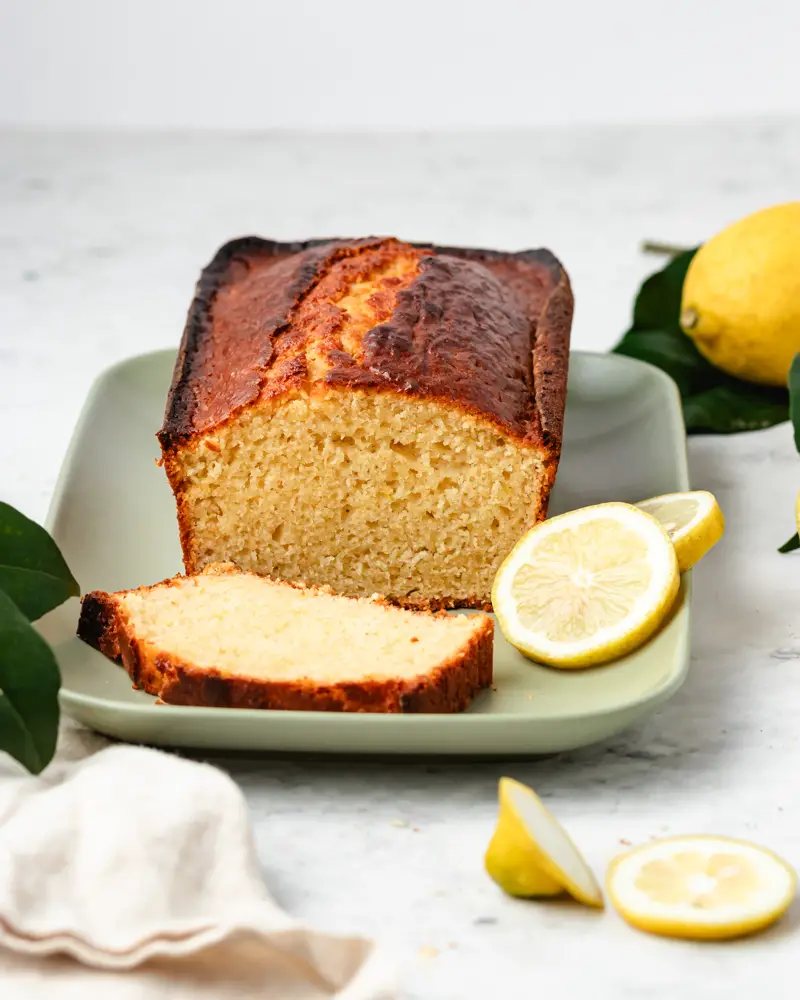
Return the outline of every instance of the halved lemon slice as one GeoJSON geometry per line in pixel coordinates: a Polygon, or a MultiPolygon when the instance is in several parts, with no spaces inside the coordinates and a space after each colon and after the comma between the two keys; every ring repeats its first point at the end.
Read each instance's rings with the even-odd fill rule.
{"type": "Polygon", "coordinates": [[[642,930],[666,936],[702,939],[720,939],[742,936],[763,929],[778,920],[788,908],[796,894],[796,874],[789,865],[772,852],[753,844],[721,837],[691,836],[656,841],[630,851],[615,860],[608,871],[607,888],[615,907],[627,922],[642,930]]]}
{"type": "Polygon", "coordinates": [[[586,667],[614,659],[641,645],[661,623],[673,603],[679,588],[679,574],[675,552],[665,530],[655,519],[630,504],[607,503],[572,511],[541,523],[526,533],[502,564],[493,584],[492,599],[498,622],[507,640],[525,655],[543,663],[562,668],[586,667]]]}
{"type": "Polygon", "coordinates": [[[684,572],[694,566],[722,537],[725,524],[723,515],[715,497],[707,491],[692,491],[662,495],[639,502],[635,506],[656,518],[666,530],[675,548],[680,571],[684,572]]]}
{"type": "Polygon", "coordinates": [[[485,856],[485,866],[489,875],[509,895],[525,897],[552,896],[567,893],[588,906],[603,907],[602,892],[592,872],[566,832],[529,787],[510,778],[501,778],[499,785],[499,812],[497,825],[485,856]]]}

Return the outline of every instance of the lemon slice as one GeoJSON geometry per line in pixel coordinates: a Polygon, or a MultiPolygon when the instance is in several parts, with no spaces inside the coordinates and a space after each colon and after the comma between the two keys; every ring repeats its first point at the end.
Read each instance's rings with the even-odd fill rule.
{"type": "Polygon", "coordinates": [[[796,874],[790,866],[770,851],[749,843],[720,837],[692,836],[656,841],[626,853],[613,862],[608,872],[607,887],[614,905],[627,922],[642,930],[666,936],[702,939],[718,939],[738,937],[763,929],[778,920],[790,906],[796,891],[796,874]]]}
{"type": "Polygon", "coordinates": [[[485,855],[485,867],[491,878],[508,894],[523,897],[552,896],[567,893],[588,906],[603,907],[602,892],[592,872],[566,832],[530,788],[510,778],[501,778],[499,785],[499,814],[496,828],[485,855]]]}
{"type": "Polygon", "coordinates": [[[724,531],[724,517],[715,497],[707,491],[693,491],[663,495],[636,503],[637,507],[654,517],[663,525],[673,543],[681,573],[691,568],[720,540],[724,531]]]}
{"type": "Polygon", "coordinates": [[[528,657],[555,667],[576,668],[602,663],[622,655],[642,644],[657,628],[673,604],[680,583],[676,554],[664,528],[653,518],[630,504],[607,503],[572,511],[543,522],[527,532],[503,562],[494,580],[492,599],[499,626],[508,641],[528,657]]]}

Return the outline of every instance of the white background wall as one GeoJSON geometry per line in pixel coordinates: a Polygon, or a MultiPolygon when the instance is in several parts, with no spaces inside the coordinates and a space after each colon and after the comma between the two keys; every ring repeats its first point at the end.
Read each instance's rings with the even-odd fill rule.
{"type": "Polygon", "coordinates": [[[578,122],[634,121],[800,112],[800,0],[393,0],[56,0],[0,0],[0,125],[64,127],[151,127],[312,128],[373,127],[434,129],[537,126],[578,122]]]}

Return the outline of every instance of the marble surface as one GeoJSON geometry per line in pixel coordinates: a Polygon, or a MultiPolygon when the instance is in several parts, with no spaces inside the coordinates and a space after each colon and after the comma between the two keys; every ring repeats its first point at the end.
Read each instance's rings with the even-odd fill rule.
{"type": "MultiPolygon", "coordinates": [[[[494,994],[512,1000],[538,995],[600,1000],[795,997],[800,904],[772,932],[731,947],[653,939],[629,929],[611,909],[599,914],[566,903],[536,904],[504,898],[482,872],[482,855],[495,820],[496,779],[506,773],[534,785],[567,826],[599,874],[624,845],[667,834],[714,832],[761,841],[800,866],[800,556],[779,556],[775,548],[792,533],[800,462],[787,426],[729,438],[694,438],[689,446],[693,485],[717,493],[729,523],[725,539],[696,572],[692,671],[683,690],[644,725],[604,745],[546,760],[498,763],[395,763],[216,758],[238,780],[250,803],[265,875],[280,904],[325,928],[375,933],[398,956],[407,1000],[478,1000],[494,994]]],[[[756,121],[640,129],[467,136],[115,136],[0,133],[0,480],[3,498],[41,521],[82,400],[99,370],[128,355],[177,343],[197,270],[225,238],[250,232],[284,238],[380,232],[421,239],[512,248],[547,244],[561,256],[572,276],[577,300],[574,346],[604,351],[625,328],[635,287],[656,262],[637,253],[642,237],[692,245],[748,210],[797,196],[800,122],[756,121]]],[[[75,758],[103,743],[89,733],[66,726],[59,753],[75,758]]]]}

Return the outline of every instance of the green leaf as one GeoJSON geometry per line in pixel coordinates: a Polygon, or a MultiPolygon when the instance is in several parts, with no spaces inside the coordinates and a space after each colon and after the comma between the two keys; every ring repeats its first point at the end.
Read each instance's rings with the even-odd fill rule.
{"type": "Polygon", "coordinates": [[[614,349],[614,352],[648,362],[663,370],[672,377],[677,384],[682,396],[689,395],[712,384],[716,377],[716,371],[699,353],[691,340],[680,330],[663,328],[650,330],[630,329],[614,349]]]}
{"type": "Polygon", "coordinates": [[[788,396],[786,389],[755,386],[733,379],[728,379],[715,386],[683,398],[684,420],[694,433],[702,432],[724,434],[763,429],[788,420],[789,407],[788,396]]]}
{"type": "Polygon", "coordinates": [[[679,327],[678,322],[680,313],[682,290],[686,272],[699,247],[682,253],[675,257],[660,271],[652,275],[643,283],[635,301],[633,315],[633,329],[649,330],[664,327],[679,327]]]}
{"type": "Polygon", "coordinates": [[[7,504],[0,502],[0,590],[4,591],[30,621],[35,620],[73,596],[79,596],[80,590],[56,544],[46,530],[7,504]]]}
{"type": "Polygon", "coordinates": [[[795,448],[800,452],[800,353],[794,356],[790,368],[788,376],[788,384],[790,417],[793,427],[795,448]]]}
{"type": "MultiPolygon", "coordinates": [[[[682,252],[643,283],[635,301],[632,326],[615,347],[614,352],[648,362],[668,373],[677,384],[681,396],[687,433],[711,433],[726,434],[765,428],[789,419],[789,394],[786,389],[751,384],[727,375],[715,367],[701,355],[690,338],[684,334],[679,323],[682,288],[688,266],[697,250],[682,252]]],[[[798,367],[796,392],[798,417],[800,423],[800,367],[798,367]]],[[[796,431],[796,441],[800,442],[800,427],[796,431]]]]}
{"type": "Polygon", "coordinates": [[[32,773],[39,773],[51,760],[55,751],[59,718],[58,692],[60,685],[60,674],[54,655],[45,641],[31,625],[15,603],[0,590],[0,749],[10,754],[32,773]]]}
{"type": "MultiPolygon", "coordinates": [[[[789,370],[788,383],[790,417],[793,427],[795,448],[800,452],[800,354],[796,354],[793,359],[789,370]]],[[[800,534],[796,534],[777,550],[782,553],[792,552],[800,548],[800,534]]]]}

